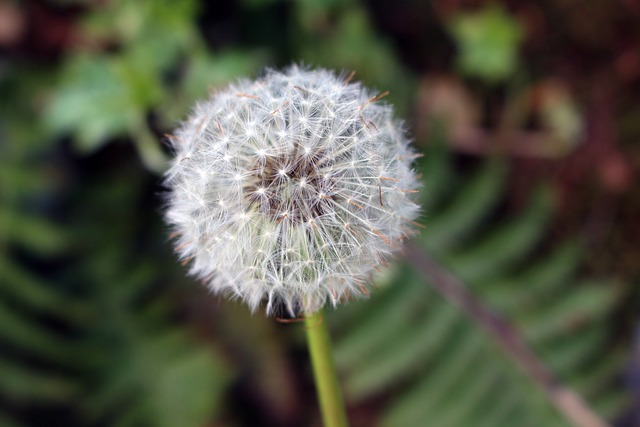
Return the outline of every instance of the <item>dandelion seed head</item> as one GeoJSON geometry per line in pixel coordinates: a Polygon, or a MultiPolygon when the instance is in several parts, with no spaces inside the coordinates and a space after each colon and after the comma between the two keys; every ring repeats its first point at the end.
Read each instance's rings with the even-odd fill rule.
{"type": "Polygon", "coordinates": [[[353,296],[365,296],[369,293],[363,286],[376,267],[396,251],[400,241],[413,232],[412,220],[418,215],[418,207],[411,197],[418,184],[411,163],[413,152],[402,124],[393,118],[392,108],[358,83],[347,83],[343,77],[326,70],[311,70],[293,66],[283,71],[269,71],[258,81],[243,80],[220,91],[198,104],[170,141],[176,156],[164,180],[168,189],[166,218],[176,235],[176,250],[183,261],[190,262],[190,273],[203,279],[212,290],[240,298],[254,310],[264,302],[268,314],[277,314],[284,309],[293,315],[314,312],[327,303],[334,305],[353,296]]]}

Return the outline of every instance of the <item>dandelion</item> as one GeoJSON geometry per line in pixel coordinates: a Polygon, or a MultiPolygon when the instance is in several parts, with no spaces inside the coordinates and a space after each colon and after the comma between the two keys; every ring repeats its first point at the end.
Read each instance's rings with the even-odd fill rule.
{"type": "Polygon", "coordinates": [[[374,94],[350,80],[326,70],[311,70],[293,66],[282,72],[269,71],[258,81],[241,81],[211,95],[208,100],[198,103],[190,116],[169,139],[176,156],[164,179],[169,190],[166,217],[176,235],[176,250],[183,261],[190,264],[190,273],[203,279],[213,291],[229,294],[245,301],[253,311],[263,302],[269,315],[285,309],[291,314],[314,313],[328,303],[334,306],[350,297],[368,295],[367,284],[373,270],[395,252],[404,238],[411,233],[418,208],[412,199],[418,182],[410,164],[415,156],[401,123],[393,118],[393,109],[381,100],[386,93],[374,94]]]}

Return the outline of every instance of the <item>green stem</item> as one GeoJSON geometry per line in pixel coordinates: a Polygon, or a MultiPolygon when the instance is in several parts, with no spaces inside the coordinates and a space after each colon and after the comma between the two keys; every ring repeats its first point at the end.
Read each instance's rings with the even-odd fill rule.
{"type": "Polygon", "coordinates": [[[305,315],[305,323],[307,339],[314,375],[319,402],[325,427],[347,427],[348,423],[341,391],[339,385],[333,357],[331,351],[331,345],[328,330],[321,311],[311,314],[305,315]]]}

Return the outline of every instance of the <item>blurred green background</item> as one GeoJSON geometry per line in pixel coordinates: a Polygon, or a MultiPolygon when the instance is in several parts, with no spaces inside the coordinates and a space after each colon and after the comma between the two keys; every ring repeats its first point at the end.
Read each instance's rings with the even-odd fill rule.
{"type": "MultiPolygon", "coordinates": [[[[558,379],[582,395],[590,407],[617,427],[640,426],[640,221],[640,195],[637,184],[640,160],[640,4],[632,0],[555,1],[369,0],[237,0],[225,2],[150,0],[0,0],[0,426],[142,426],[175,427],[252,426],[320,426],[320,422],[301,324],[282,324],[210,294],[176,262],[162,220],[161,174],[169,154],[163,141],[197,99],[241,76],[256,76],[266,67],[283,67],[294,62],[351,72],[369,87],[391,91],[388,99],[406,122],[423,157],[416,166],[424,179],[422,231],[414,242],[464,282],[470,294],[511,324],[558,379]]],[[[380,277],[369,301],[349,303],[327,314],[335,342],[336,357],[353,426],[518,427],[569,426],[565,417],[485,332],[484,328],[441,296],[401,258],[380,277]]]]}

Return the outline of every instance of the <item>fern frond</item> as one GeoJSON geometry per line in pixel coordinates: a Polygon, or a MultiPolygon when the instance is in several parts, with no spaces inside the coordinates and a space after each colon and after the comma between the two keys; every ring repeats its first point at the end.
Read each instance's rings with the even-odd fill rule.
{"type": "MultiPolygon", "coordinates": [[[[436,147],[432,158],[428,151],[423,164],[435,169],[432,186],[447,189],[446,193],[428,197],[427,228],[419,242],[421,247],[438,259],[494,310],[510,319],[541,358],[563,380],[584,394],[594,406],[609,416],[625,399],[613,381],[622,361],[606,345],[608,330],[606,322],[620,296],[616,288],[600,282],[585,282],[576,276],[582,252],[574,242],[560,242],[548,251],[540,250],[551,214],[552,193],[542,187],[520,214],[497,221],[506,173],[505,165],[490,161],[464,180],[451,175],[450,158],[436,147]]],[[[337,335],[336,361],[343,374],[348,398],[354,403],[385,395],[387,404],[381,408],[380,426],[426,425],[461,427],[475,425],[496,427],[529,426],[566,426],[567,422],[552,406],[543,392],[532,383],[479,327],[438,295],[407,266],[401,266],[364,307],[352,303],[348,320],[332,323],[337,335]]]]}

